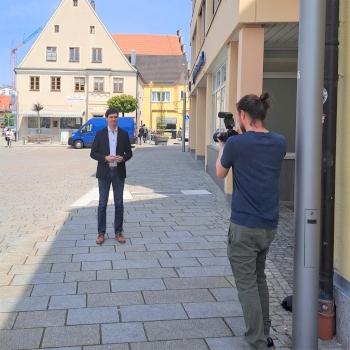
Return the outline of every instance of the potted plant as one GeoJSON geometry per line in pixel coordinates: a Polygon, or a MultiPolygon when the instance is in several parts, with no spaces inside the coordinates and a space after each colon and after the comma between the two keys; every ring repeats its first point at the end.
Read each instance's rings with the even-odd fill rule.
{"type": "Polygon", "coordinates": [[[156,123],[157,131],[154,135],[153,138],[155,145],[166,145],[168,141],[169,137],[164,134],[164,132],[166,128],[165,118],[164,97],[163,88],[162,86],[160,94],[160,98],[159,111],[160,115],[157,119],[157,125],[156,123]]]}

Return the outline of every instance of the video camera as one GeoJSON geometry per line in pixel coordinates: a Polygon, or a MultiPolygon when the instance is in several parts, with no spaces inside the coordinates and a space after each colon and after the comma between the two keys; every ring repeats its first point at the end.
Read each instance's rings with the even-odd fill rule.
{"type": "Polygon", "coordinates": [[[224,120],[225,127],[227,130],[227,132],[218,132],[214,133],[213,138],[214,142],[218,142],[218,140],[223,141],[221,142],[226,142],[229,137],[233,136],[238,135],[238,131],[232,130],[235,125],[234,119],[233,118],[233,114],[230,112],[219,112],[218,114],[218,118],[223,118],[224,120]],[[218,137],[218,134],[220,134],[220,137],[218,137]]]}

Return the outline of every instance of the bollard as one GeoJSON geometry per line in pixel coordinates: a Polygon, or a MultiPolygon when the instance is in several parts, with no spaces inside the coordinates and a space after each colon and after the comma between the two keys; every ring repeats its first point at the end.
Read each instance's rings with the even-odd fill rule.
{"type": "Polygon", "coordinates": [[[25,137],[23,137],[23,139],[22,144],[25,145],[25,137]]]}

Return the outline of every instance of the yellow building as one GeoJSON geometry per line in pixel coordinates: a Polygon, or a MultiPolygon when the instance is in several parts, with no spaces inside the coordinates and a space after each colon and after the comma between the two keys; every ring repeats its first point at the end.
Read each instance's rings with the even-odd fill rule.
{"type": "MultiPolygon", "coordinates": [[[[266,121],[267,129],[283,134],[287,141],[287,153],[283,165],[280,186],[280,196],[282,204],[294,205],[295,141],[297,71],[299,23],[299,0],[192,0],[190,85],[190,129],[189,148],[195,159],[204,159],[205,169],[229,199],[232,194],[232,172],[224,179],[217,179],[215,165],[219,150],[218,145],[213,142],[212,135],[217,131],[225,131],[223,123],[217,116],[219,111],[230,111],[235,115],[236,109],[235,104],[240,98],[249,93],[261,94],[265,89],[275,96],[266,121]]],[[[350,15],[349,0],[340,0],[339,69],[336,174],[334,275],[334,295],[336,307],[336,330],[337,338],[346,348],[350,348],[350,187],[350,166],[347,160],[350,155],[350,102],[349,98],[350,92],[350,27],[348,19],[350,15]]]]}
{"type": "MultiPolygon", "coordinates": [[[[183,110],[183,101],[184,91],[187,91],[187,61],[182,42],[181,32],[179,30],[177,35],[159,35],[137,34],[113,34],[112,36],[126,57],[128,57],[131,63],[138,70],[138,96],[139,104],[138,121],[137,125],[145,124],[149,128],[156,130],[159,119],[162,113],[165,118],[166,132],[170,135],[172,129],[178,131],[182,128],[183,110]]],[[[188,95],[186,92],[186,115],[189,111],[189,106],[188,95]]]]}

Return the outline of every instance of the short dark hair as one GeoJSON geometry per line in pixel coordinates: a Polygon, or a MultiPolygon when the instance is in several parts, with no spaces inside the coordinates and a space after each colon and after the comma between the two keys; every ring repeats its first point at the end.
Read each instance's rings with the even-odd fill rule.
{"type": "Polygon", "coordinates": [[[266,115],[268,109],[271,108],[270,101],[272,97],[268,92],[264,92],[258,97],[257,95],[253,94],[246,95],[239,100],[236,105],[237,111],[239,112],[242,110],[248,113],[251,118],[253,122],[257,120],[264,122],[266,115]]]}
{"type": "Polygon", "coordinates": [[[110,108],[105,112],[105,116],[107,119],[109,115],[112,114],[117,114],[117,116],[119,116],[119,112],[114,108],[110,108]]]}

